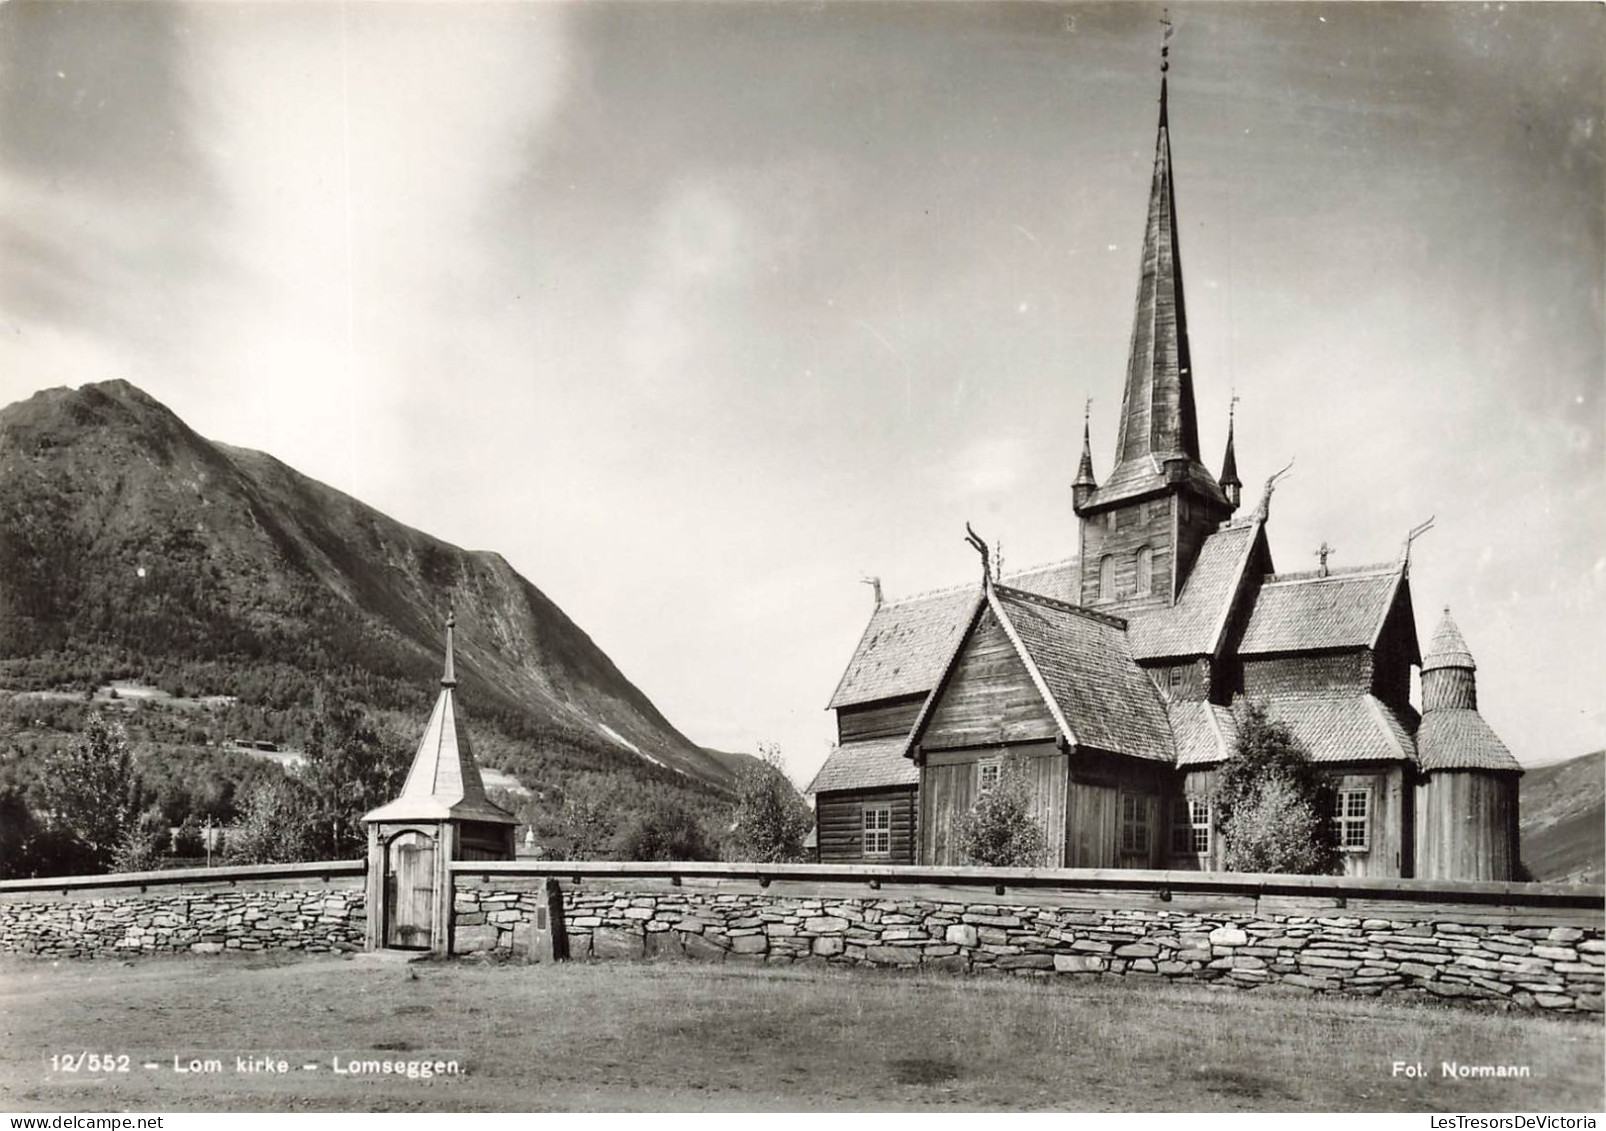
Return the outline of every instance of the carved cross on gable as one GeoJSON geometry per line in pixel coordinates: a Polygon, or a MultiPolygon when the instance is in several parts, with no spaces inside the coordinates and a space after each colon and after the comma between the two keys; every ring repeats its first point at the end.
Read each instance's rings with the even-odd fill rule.
{"type": "Polygon", "coordinates": [[[1319,572],[1321,576],[1327,576],[1329,572],[1328,563],[1329,555],[1336,552],[1336,548],[1330,546],[1325,539],[1315,554],[1319,557],[1319,572]]]}

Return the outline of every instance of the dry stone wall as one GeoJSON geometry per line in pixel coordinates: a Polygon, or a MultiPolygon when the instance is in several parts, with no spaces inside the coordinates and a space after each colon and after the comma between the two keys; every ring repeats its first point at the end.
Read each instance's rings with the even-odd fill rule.
{"type": "MultiPolygon", "coordinates": [[[[571,958],[668,957],[783,964],[800,962],[1048,977],[1137,978],[1219,982],[1246,989],[1274,983],[1316,992],[1471,999],[1558,1012],[1601,1012],[1606,950],[1600,927],[1510,925],[1437,919],[1208,913],[876,898],[839,899],[702,892],[689,889],[650,893],[576,888],[563,892],[571,958]]],[[[519,954],[525,947],[539,902],[518,881],[459,884],[453,952],[519,954]]]]}
{"type": "Polygon", "coordinates": [[[319,886],[167,888],[144,894],[118,893],[100,897],[53,898],[46,894],[0,897],[0,950],[54,958],[65,958],[169,952],[213,953],[282,950],[334,952],[362,950],[366,920],[363,888],[319,886]]]}

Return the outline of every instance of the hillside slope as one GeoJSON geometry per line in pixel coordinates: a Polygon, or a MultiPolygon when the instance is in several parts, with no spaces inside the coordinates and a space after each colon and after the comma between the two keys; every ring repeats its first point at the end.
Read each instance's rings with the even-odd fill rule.
{"type": "Polygon", "coordinates": [[[1584,882],[1599,884],[1606,880],[1606,751],[1596,751],[1571,760],[1527,769],[1520,786],[1521,859],[1535,880],[1584,882]]]}
{"type": "Polygon", "coordinates": [[[291,712],[320,684],[381,711],[426,711],[439,665],[442,622],[448,601],[456,605],[458,679],[476,728],[598,768],[718,790],[730,785],[732,767],[683,736],[564,612],[496,553],[466,551],[407,526],[262,454],[207,441],[150,396],[123,381],[45,391],[0,411],[0,621],[0,687],[77,686],[125,673],[291,712]]]}

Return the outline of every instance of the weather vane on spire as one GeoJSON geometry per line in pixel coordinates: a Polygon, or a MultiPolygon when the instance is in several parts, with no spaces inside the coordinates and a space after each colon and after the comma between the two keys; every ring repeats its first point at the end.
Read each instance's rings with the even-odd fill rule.
{"type": "Polygon", "coordinates": [[[1169,52],[1169,41],[1173,32],[1173,26],[1169,16],[1169,9],[1165,8],[1159,22],[1162,26],[1161,67],[1162,74],[1169,70],[1168,56],[1169,52]]]}
{"type": "Polygon", "coordinates": [[[1090,395],[1085,399],[1084,410],[1084,429],[1088,427],[1090,421],[1091,407],[1093,399],[1090,395]]]}
{"type": "Polygon", "coordinates": [[[1235,415],[1236,405],[1241,399],[1234,387],[1231,394],[1229,404],[1229,419],[1230,425],[1235,419],[1235,415]]]}

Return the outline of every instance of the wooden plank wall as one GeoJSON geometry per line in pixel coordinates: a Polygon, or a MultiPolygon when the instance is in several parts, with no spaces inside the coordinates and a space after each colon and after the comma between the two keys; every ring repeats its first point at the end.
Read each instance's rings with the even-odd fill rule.
{"type": "Polygon", "coordinates": [[[839,741],[843,743],[868,739],[906,736],[914,724],[926,696],[921,695],[838,709],[837,718],[839,741]]]}
{"type": "Polygon", "coordinates": [[[1162,862],[1166,830],[1161,801],[1175,791],[1170,787],[1171,766],[1078,748],[1071,751],[1067,806],[1066,859],[1068,867],[1115,868],[1159,868],[1162,862]],[[1150,841],[1148,853],[1140,856],[1121,852],[1121,794],[1134,793],[1142,797],[1149,812],[1150,841]]]}
{"type": "Polygon", "coordinates": [[[1028,671],[990,609],[984,611],[917,741],[924,750],[947,749],[1054,739],[1058,730],[1028,671]]]}
{"type": "Polygon", "coordinates": [[[867,862],[912,864],[915,860],[916,789],[913,785],[860,791],[832,791],[817,795],[817,811],[819,858],[821,864],[867,862]],[[889,805],[891,809],[891,855],[886,857],[868,857],[864,855],[863,810],[866,805],[889,805]]]}
{"type": "Polygon", "coordinates": [[[953,841],[954,824],[979,798],[979,766],[983,762],[1004,758],[1014,770],[1025,775],[1033,803],[1033,815],[1045,832],[1044,854],[1031,866],[1042,867],[1064,867],[1064,842],[1067,756],[1051,741],[1006,747],[989,747],[958,751],[942,751],[925,753],[920,796],[921,864],[962,865],[972,863],[959,852],[953,841]]]}
{"type": "Polygon", "coordinates": [[[1405,811],[1412,805],[1411,786],[1405,779],[1405,768],[1400,763],[1387,766],[1321,766],[1335,789],[1367,788],[1371,793],[1370,846],[1367,851],[1344,851],[1341,855],[1344,875],[1370,877],[1400,877],[1410,875],[1415,853],[1413,845],[1408,846],[1403,833],[1414,821],[1405,811]]]}
{"type": "Polygon", "coordinates": [[[1094,607],[1114,599],[1134,605],[1167,605],[1173,596],[1175,548],[1174,544],[1173,497],[1165,496],[1160,498],[1121,504],[1111,510],[1086,518],[1082,523],[1081,604],[1094,607]],[[1152,550],[1151,595],[1143,600],[1134,600],[1137,588],[1136,551],[1146,545],[1152,550]],[[1108,599],[1100,593],[1101,559],[1107,554],[1113,558],[1116,595],[1108,599]],[[1111,513],[1116,517],[1112,528],[1111,513]]]}
{"type": "Polygon", "coordinates": [[[1516,828],[1518,789],[1515,774],[1481,771],[1435,771],[1417,789],[1417,876],[1428,879],[1508,881],[1515,878],[1519,861],[1516,828]]]}

